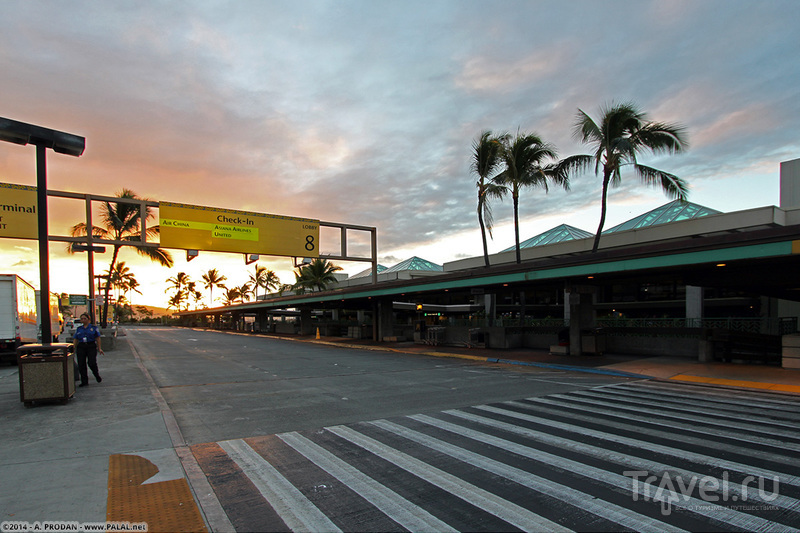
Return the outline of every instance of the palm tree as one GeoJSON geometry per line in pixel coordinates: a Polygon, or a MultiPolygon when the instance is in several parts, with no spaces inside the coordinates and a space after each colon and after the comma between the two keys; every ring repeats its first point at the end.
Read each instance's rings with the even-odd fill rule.
{"type": "MultiPolygon", "coordinates": [[[[95,226],[91,228],[92,236],[99,239],[128,242],[134,247],[139,254],[148,257],[164,266],[171,267],[174,263],[168,251],[157,248],[136,246],[141,240],[141,210],[139,204],[103,202],[99,211],[104,227],[95,226]]],[[[111,287],[110,278],[106,279],[103,315],[100,322],[104,328],[107,324],[109,292],[111,287]]],[[[89,231],[85,223],[79,223],[71,228],[71,235],[75,237],[86,236],[89,231]]],[[[108,271],[113,273],[120,249],[124,244],[113,244],[113,252],[108,271]]],[[[115,195],[119,198],[142,200],[132,190],[124,189],[115,195]]],[[[159,235],[159,226],[148,226],[144,235],[150,240],[159,235]]],[[[145,220],[153,218],[150,207],[145,207],[145,220]]],[[[75,243],[70,243],[67,248],[68,253],[76,253],[74,247],[75,243]]]]}
{"type": "Polygon", "coordinates": [[[119,317],[120,309],[124,306],[123,302],[126,298],[128,292],[133,291],[142,294],[138,289],[139,284],[134,275],[127,266],[123,260],[116,264],[114,269],[110,274],[106,273],[109,277],[111,286],[117,291],[115,309],[119,317]]]}
{"type": "Polygon", "coordinates": [[[202,275],[203,287],[209,290],[209,306],[213,306],[213,288],[216,287],[226,289],[226,287],[223,282],[227,280],[226,276],[220,274],[216,268],[214,268],[202,275]]]}
{"type": "Polygon", "coordinates": [[[178,290],[174,295],[169,298],[167,307],[170,308],[174,307],[176,310],[180,311],[181,304],[186,300],[187,294],[182,290],[178,290]]]}
{"type": "MultiPolygon", "coordinates": [[[[202,300],[202,293],[196,289],[196,281],[190,281],[187,285],[187,290],[186,288],[187,295],[187,299],[190,298],[194,301],[194,309],[196,310],[200,301],[202,300]]],[[[188,301],[187,303],[187,310],[188,308],[188,301]]]]}
{"type": "Polygon", "coordinates": [[[649,121],[644,113],[632,102],[601,108],[601,120],[599,125],[582,110],[578,110],[574,127],[574,136],[593,148],[593,154],[571,156],[562,161],[562,167],[566,173],[588,171],[593,165],[596,176],[602,171],[603,178],[601,202],[601,216],[592,251],[597,251],[607,212],[607,197],[609,185],[618,186],[621,181],[621,166],[632,165],[635,172],[645,184],[660,187],[671,198],[685,201],[688,197],[688,183],[673,174],[638,164],[637,157],[643,153],[680,153],[689,147],[685,134],[685,128],[680,125],[649,121]]]}
{"type": "Polygon", "coordinates": [[[493,178],[493,182],[510,190],[513,202],[516,254],[516,262],[521,263],[519,231],[519,200],[520,190],[524,187],[540,186],[548,192],[548,180],[558,184],[568,190],[569,186],[568,176],[558,172],[558,166],[554,163],[545,166],[544,162],[548,159],[555,159],[557,155],[555,147],[551,144],[545,142],[535,133],[526,134],[518,132],[512,140],[507,136],[501,139],[502,145],[499,157],[505,167],[503,171],[493,178]]]}
{"type": "Polygon", "coordinates": [[[191,280],[189,275],[184,272],[178,272],[176,276],[167,279],[166,281],[172,285],[171,289],[175,290],[177,295],[179,292],[182,296],[180,300],[182,302],[188,299],[189,294],[193,290],[194,284],[191,280]]]}
{"type": "Polygon", "coordinates": [[[240,299],[241,295],[238,288],[226,288],[223,297],[223,305],[232,305],[236,303],[236,300],[240,299]]]}
{"type": "Polygon", "coordinates": [[[236,289],[239,294],[239,298],[241,301],[243,303],[250,300],[251,296],[253,293],[254,289],[249,282],[245,282],[245,283],[238,287],[236,289]]]}
{"type": "Polygon", "coordinates": [[[271,290],[278,290],[282,285],[280,280],[277,274],[272,270],[267,270],[263,287],[266,293],[271,290]]]}
{"type": "Polygon", "coordinates": [[[341,267],[329,262],[327,259],[315,258],[311,263],[300,267],[295,273],[296,278],[296,282],[293,288],[302,293],[306,288],[312,291],[316,289],[320,291],[325,290],[329,284],[337,281],[334,272],[342,270],[341,267]]]}
{"type": "Polygon", "coordinates": [[[486,130],[481,133],[479,138],[473,141],[473,148],[471,169],[478,177],[476,184],[478,191],[478,200],[477,211],[483,246],[485,266],[489,268],[488,248],[486,236],[486,231],[492,237],[493,218],[490,203],[493,198],[502,199],[505,189],[491,181],[500,163],[500,153],[502,146],[502,140],[506,136],[494,137],[491,131],[486,130]]]}
{"type": "Polygon", "coordinates": [[[262,266],[256,265],[255,268],[255,273],[250,275],[250,281],[253,286],[255,300],[257,300],[257,291],[258,287],[264,288],[266,293],[270,288],[277,289],[280,285],[280,281],[275,272],[262,266]]]}

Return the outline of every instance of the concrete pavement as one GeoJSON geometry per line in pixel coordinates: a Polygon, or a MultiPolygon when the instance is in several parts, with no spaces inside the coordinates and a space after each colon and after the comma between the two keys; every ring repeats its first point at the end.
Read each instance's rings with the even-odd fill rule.
{"type": "MultiPolygon", "coordinates": [[[[0,522],[7,524],[64,523],[113,525],[134,530],[146,522],[150,531],[229,531],[233,530],[184,441],[170,411],[133,346],[121,337],[115,350],[98,359],[103,383],[91,382],[89,387],[79,389],[66,405],[46,404],[24,407],[19,396],[19,378],[16,367],[0,367],[0,398],[3,403],[3,457],[0,461],[0,522]]],[[[572,357],[531,350],[497,350],[419,345],[412,343],[375,343],[363,340],[307,337],[288,337],[297,342],[321,343],[326,345],[469,359],[496,365],[524,365],[617,375],[629,375],[800,394],[800,371],[766,366],[719,363],[703,364],[679,358],[642,358],[612,355],[572,357]]]]}

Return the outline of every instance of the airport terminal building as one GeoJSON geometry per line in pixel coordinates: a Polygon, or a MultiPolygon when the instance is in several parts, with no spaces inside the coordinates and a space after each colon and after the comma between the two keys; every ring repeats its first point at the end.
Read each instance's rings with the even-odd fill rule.
{"type": "Polygon", "coordinates": [[[193,324],[268,332],[366,337],[385,342],[401,341],[464,346],[482,345],[499,349],[527,347],[571,354],[611,353],[645,355],[679,355],[699,360],[747,360],[800,368],[800,348],[796,348],[800,305],[800,159],[781,163],[779,205],[725,213],[692,203],[671,202],[604,231],[599,250],[592,254],[593,234],[564,224],[521,242],[521,262],[517,264],[514,247],[490,256],[491,267],[486,267],[482,256],[438,265],[417,256],[387,268],[379,267],[375,284],[370,270],[341,280],[326,291],[302,294],[269,295],[255,302],[179,313],[193,324]]]}

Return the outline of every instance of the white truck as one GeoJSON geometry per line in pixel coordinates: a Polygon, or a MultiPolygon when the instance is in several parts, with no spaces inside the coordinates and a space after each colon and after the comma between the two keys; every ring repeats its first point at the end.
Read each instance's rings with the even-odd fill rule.
{"type": "Polygon", "coordinates": [[[33,286],[15,274],[0,274],[0,361],[16,361],[16,350],[19,345],[37,343],[38,329],[36,292],[33,286]]]}
{"type": "MultiPolygon", "coordinates": [[[[63,332],[64,323],[62,315],[60,311],[58,294],[50,293],[49,305],[50,311],[51,335],[51,340],[53,343],[57,343],[59,339],[59,335],[63,332]]],[[[38,314],[37,320],[38,342],[41,343],[42,339],[41,335],[42,331],[41,320],[43,314],[40,309],[40,292],[38,289],[36,292],[37,316],[38,314]]]]}

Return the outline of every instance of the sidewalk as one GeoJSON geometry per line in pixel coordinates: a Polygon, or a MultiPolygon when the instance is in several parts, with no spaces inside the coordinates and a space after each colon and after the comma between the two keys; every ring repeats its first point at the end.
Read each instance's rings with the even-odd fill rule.
{"type": "Polygon", "coordinates": [[[20,400],[19,374],[16,366],[0,366],[0,400],[3,406],[3,452],[0,464],[0,519],[5,531],[25,531],[18,525],[27,522],[32,530],[38,521],[40,530],[63,530],[71,524],[106,529],[107,521],[113,524],[141,524],[143,515],[125,511],[133,507],[144,510],[151,531],[203,531],[205,526],[189,487],[179,455],[180,448],[171,434],[167,418],[154,394],[147,374],[143,372],[130,345],[123,337],[116,344],[116,348],[98,356],[98,364],[103,381],[97,384],[91,377],[89,387],[77,388],[74,397],[65,404],[43,403],[26,408],[20,400]]]}

